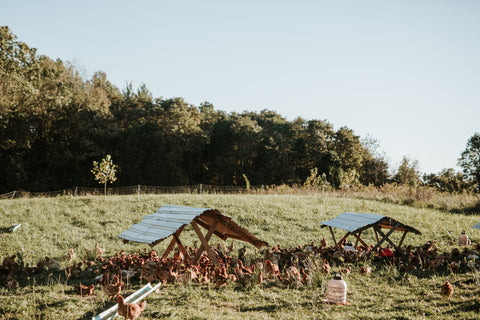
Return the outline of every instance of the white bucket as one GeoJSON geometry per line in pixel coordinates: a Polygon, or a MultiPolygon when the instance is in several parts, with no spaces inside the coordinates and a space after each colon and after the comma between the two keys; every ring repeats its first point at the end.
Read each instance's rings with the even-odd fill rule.
{"type": "Polygon", "coordinates": [[[347,285],[345,281],[343,279],[341,275],[336,274],[333,279],[329,281],[327,288],[327,294],[326,301],[327,303],[340,304],[346,304],[347,290],[347,285]]]}

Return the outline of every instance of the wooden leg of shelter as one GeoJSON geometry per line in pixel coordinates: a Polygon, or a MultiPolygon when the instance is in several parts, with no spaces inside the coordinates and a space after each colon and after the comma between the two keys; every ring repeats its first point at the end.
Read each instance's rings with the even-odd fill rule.
{"type": "Polygon", "coordinates": [[[357,240],[356,239],[355,247],[357,247],[358,243],[359,242],[366,247],[368,247],[368,246],[360,237],[361,232],[357,234],[352,234],[357,240]]]}
{"type": "Polygon", "coordinates": [[[179,234],[178,236],[176,232],[173,236],[175,240],[180,251],[186,260],[190,260],[190,257],[180,240],[179,238],[179,234]]]}
{"type": "Polygon", "coordinates": [[[349,233],[348,231],[343,238],[337,243],[339,244],[336,244],[336,246],[342,244],[346,239],[349,235],[351,235],[350,231],[349,233]]]}
{"type": "Polygon", "coordinates": [[[331,226],[329,226],[329,229],[331,233],[333,240],[335,244],[336,247],[337,244],[333,230],[331,226]]]}
{"type": "MultiPolygon", "coordinates": [[[[213,261],[216,266],[220,268],[220,265],[215,255],[210,248],[208,244],[208,242],[201,232],[201,231],[198,226],[193,220],[191,224],[202,244],[203,248],[207,253],[211,261],[213,261]]],[[[215,229],[213,225],[210,229],[215,229]]],[[[196,261],[194,258],[194,263],[196,263],[196,261]]]]}
{"type": "MultiPolygon", "coordinates": [[[[205,239],[207,242],[208,243],[210,239],[214,232],[218,222],[215,222],[210,228],[205,236],[205,239]]],[[[206,249],[202,242],[202,244],[198,249],[193,259],[194,262],[196,263],[200,257],[201,255],[206,249]]]]}
{"type": "Polygon", "coordinates": [[[172,239],[170,243],[165,251],[163,255],[163,258],[169,257],[168,256],[170,252],[173,248],[176,242],[175,238],[173,236],[172,239]]]}
{"type": "Polygon", "coordinates": [[[178,244],[179,248],[179,249],[185,257],[189,257],[185,249],[181,243],[179,239],[179,235],[180,235],[184,228],[184,226],[183,226],[180,228],[174,233],[171,241],[162,257],[164,258],[168,256],[171,251],[176,243],[178,244]]]}
{"type": "Polygon", "coordinates": [[[374,231],[377,243],[379,242],[378,233],[377,234],[377,230],[374,226],[374,231]]]}
{"type": "Polygon", "coordinates": [[[381,231],[379,227],[377,226],[374,227],[378,233],[382,236],[382,238],[373,249],[372,251],[376,251],[377,248],[385,241],[386,241],[391,244],[394,248],[398,250],[397,246],[389,239],[389,236],[398,228],[399,224],[397,224],[393,226],[387,234],[385,234],[381,231]]]}
{"type": "Polygon", "coordinates": [[[406,230],[405,230],[403,235],[398,245],[398,247],[402,247],[401,246],[405,238],[408,231],[406,230]]]}

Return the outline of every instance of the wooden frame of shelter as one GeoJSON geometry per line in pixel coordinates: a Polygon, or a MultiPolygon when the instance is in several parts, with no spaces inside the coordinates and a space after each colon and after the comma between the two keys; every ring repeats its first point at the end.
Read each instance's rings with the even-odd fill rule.
{"type": "Polygon", "coordinates": [[[322,222],[322,228],[329,227],[332,236],[336,247],[347,239],[350,235],[356,238],[355,248],[359,242],[364,246],[368,246],[361,238],[362,232],[370,228],[374,230],[377,243],[372,251],[374,251],[386,241],[399,252],[398,248],[401,246],[408,232],[420,235],[421,232],[412,227],[401,223],[391,218],[384,216],[375,214],[346,212],[333,219],[322,222]],[[341,240],[337,242],[334,235],[332,227],[342,229],[348,231],[341,240]],[[397,245],[388,237],[395,231],[404,231],[401,239],[397,245]],[[381,229],[386,229],[390,231],[384,233],[381,229]]]}
{"type": "Polygon", "coordinates": [[[195,264],[205,251],[212,262],[218,267],[220,266],[215,254],[211,249],[208,243],[214,234],[223,240],[230,238],[247,242],[258,248],[264,246],[268,246],[268,243],[257,238],[248,232],[245,228],[241,227],[230,218],[221,214],[220,210],[204,208],[196,208],[181,206],[165,205],[160,208],[153,214],[146,216],[140,223],[132,225],[129,229],[121,233],[119,237],[126,241],[130,241],[142,243],[146,243],[153,247],[172,235],[172,239],[165,251],[162,257],[167,257],[176,244],[179,250],[186,260],[192,260],[195,264]],[[180,235],[184,229],[189,224],[191,225],[201,243],[193,259],[188,253],[180,239],[180,235]],[[205,236],[198,226],[204,227],[207,231],[205,236]]]}

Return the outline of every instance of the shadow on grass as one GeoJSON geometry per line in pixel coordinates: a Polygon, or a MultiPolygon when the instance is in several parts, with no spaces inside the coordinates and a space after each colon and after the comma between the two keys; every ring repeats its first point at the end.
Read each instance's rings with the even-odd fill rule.
{"type": "Polygon", "coordinates": [[[449,211],[452,213],[469,215],[476,215],[480,214],[480,201],[478,201],[475,205],[467,207],[461,208],[454,208],[449,211]]]}
{"type": "Polygon", "coordinates": [[[251,307],[245,306],[241,307],[240,310],[242,312],[259,312],[276,313],[280,309],[286,308],[288,305],[284,303],[285,304],[280,305],[276,304],[277,305],[268,305],[251,307]]]}
{"type": "Polygon", "coordinates": [[[480,312],[480,303],[478,300],[474,301],[470,300],[453,302],[449,303],[451,304],[453,308],[445,311],[444,314],[460,313],[461,311],[462,313],[469,312],[476,312],[476,313],[480,312]]]}

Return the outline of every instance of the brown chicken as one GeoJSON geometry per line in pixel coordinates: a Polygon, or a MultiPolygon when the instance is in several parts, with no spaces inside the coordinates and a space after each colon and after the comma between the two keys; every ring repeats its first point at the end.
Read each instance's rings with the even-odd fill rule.
{"type": "Polygon", "coordinates": [[[92,284],[89,286],[84,285],[80,284],[76,288],[77,293],[79,293],[82,297],[84,296],[88,296],[93,295],[93,293],[94,285],[92,284]]]}
{"type": "Polygon", "coordinates": [[[326,239],[324,238],[322,238],[320,242],[320,247],[324,248],[328,246],[328,243],[326,239]]]}
{"type": "Polygon", "coordinates": [[[119,281],[118,276],[114,276],[113,279],[112,283],[104,285],[103,287],[103,291],[107,294],[109,300],[119,295],[122,289],[124,282],[119,281]]]}
{"type": "Polygon", "coordinates": [[[265,268],[268,274],[268,275],[277,276],[279,275],[279,267],[277,264],[273,263],[270,260],[266,260],[265,263],[265,268]]]}
{"type": "Polygon", "coordinates": [[[69,263],[73,261],[76,257],[76,255],[73,249],[74,248],[70,248],[68,253],[63,256],[63,260],[67,261],[69,263]]]}
{"type": "Polygon", "coordinates": [[[129,303],[125,304],[124,297],[120,295],[117,296],[118,308],[118,315],[123,316],[126,320],[133,319],[131,320],[138,318],[142,311],[145,309],[146,305],[146,301],[144,301],[140,303],[129,303]]]}
{"type": "Polygon", "coordinates": [[[457,271],[460,266],[460,263],[453,261],[452,261],[448,264],[448,268],[454,273],[457,271]]]}
{"type": "Polygon", "coordinates": [[[441,293],[443,297],[447,297],[447,298],[452,296],[453,292],[453,287],[449,282],[448,280],[445,284],[441,286],[441,293]]]}
{"type": "Polygon", "coordinates": [[[45,257],[45,266],[46,266],[48,270],[60,270],[61,268],[59,261],[53,259],[48,257],[45,257]]]}
{"type": "Polygon", "coordinates": [[[221,266],[220,268],[215,269],[214,274],[214,282],[216,283],[216,287],[222,287],[226,285],[228,279],[228,274],[225,266],[221,266]]]}
{"type": "Polygon", "coordinates": [[[326,274],[328,274],[329,273],[331,268],[329,262],[325,259],[323,259],[323,263],[321,267],[321,271],[326,274]]]}
{"type": "Polygon", "coordinates": [[[351,267],[347,268],[341,268],[340,271],[342,274],[350,274],[351,272],[351,267]]]}
{"type": "Polygon", "coordinates": [[[362,274],[370,274],[372,270],[371,267],[360,267],[359,269],[359,273],[362,274]]]}

